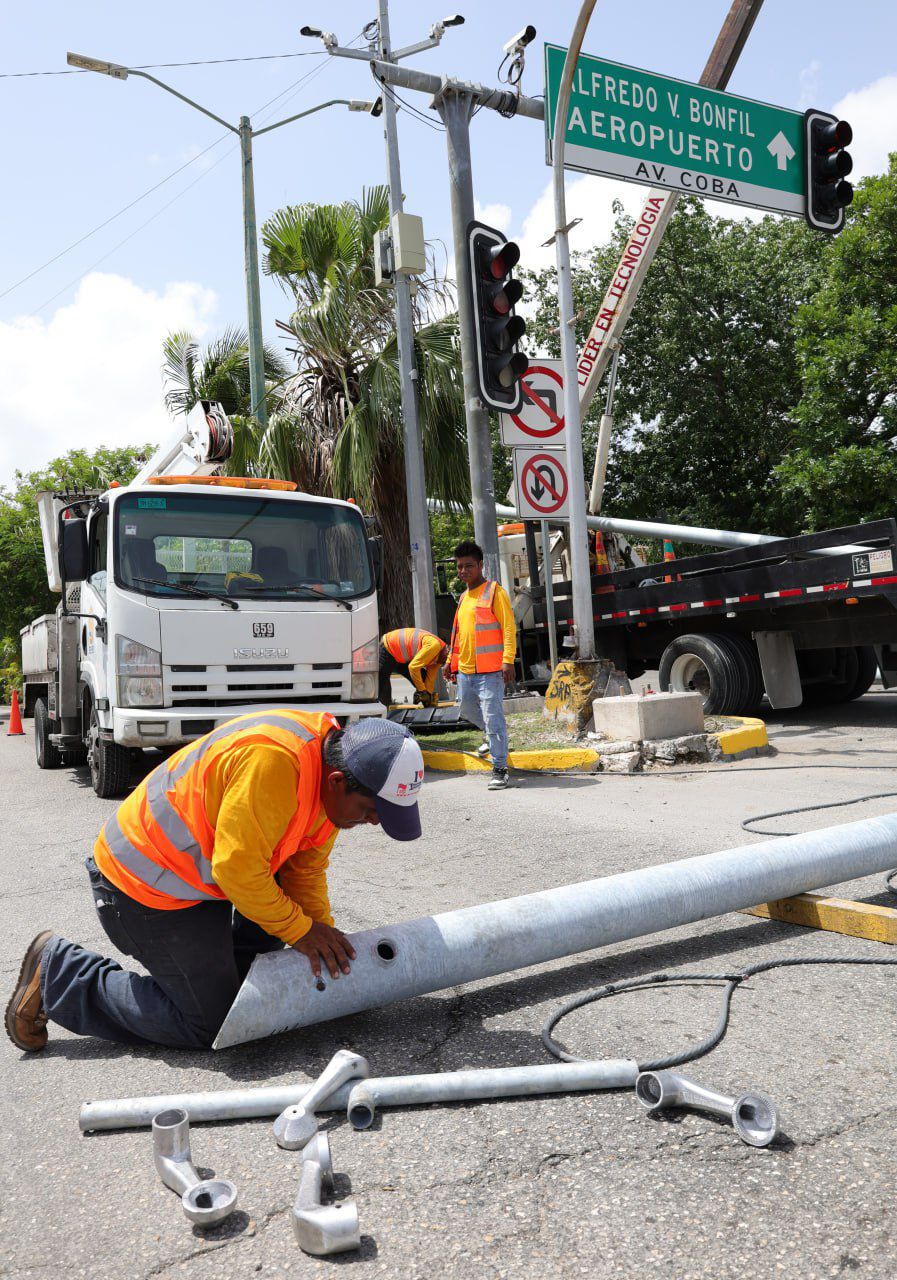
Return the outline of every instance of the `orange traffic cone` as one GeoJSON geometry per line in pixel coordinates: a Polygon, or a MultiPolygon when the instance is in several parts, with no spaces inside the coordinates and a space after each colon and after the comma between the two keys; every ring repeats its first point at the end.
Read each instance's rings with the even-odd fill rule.
{"type": "Polygon", "coordinates": [[[18,700],[18,694],[16,690],[13,690],[11,709],[7,733],[8,736],[19,735],[24,735],[18,700]]]}

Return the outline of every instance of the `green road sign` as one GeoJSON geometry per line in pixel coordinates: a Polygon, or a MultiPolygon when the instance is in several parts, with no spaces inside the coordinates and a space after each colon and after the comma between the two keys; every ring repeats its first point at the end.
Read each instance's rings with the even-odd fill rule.
{"type": "MultiPolygon", "coordinates": [[[[573,79],[565,151],[565,167],[800,216],[805,211],[804,114],[581,54],[573,79]]],[[[550,164],[555,113],[566,48],[545,44],[546,155],[550,164]]]]}

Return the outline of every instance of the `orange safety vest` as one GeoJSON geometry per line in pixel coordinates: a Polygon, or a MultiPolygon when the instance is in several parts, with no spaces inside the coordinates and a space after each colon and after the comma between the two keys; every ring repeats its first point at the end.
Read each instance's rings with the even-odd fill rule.
{"type": "Polygon", "coordinates": [[[432,638],[430,633],[418,628],[406,627],[386,633],[382,639],[382,644],[389,654],[398,662],[406,665],[411,662],[420,649],[425,638],[432,638]]]}
{"type": "Polygon", "coordinates": [[[122,804],[104,826],[96,842],[94,856],[99,871],[140,904],[163,910],[181,909],[199,902],[225,900],[225,895],[213,880],[210,867],[216,834],[205,813],[205,777],[213,763],[231,748],[251,743],[282,746],[300,763],[296,811],[274,851],[270,868],[273,876],[294,853],[319,846],[329,839],[335,828],[326,816],[311,829],[320,807],[321,746],[329,730],[340,727],[332,715],[274,709],[238,716],[197,741],[182,748],[153,771],[122,804]]]}
{"type": "MultiPolygon", "coordinates": [[[[491,673],[501,671],[503,665],[504,637],[503,629],[492,608],[495,592],[498,584],[494,581],[487,580],[483,591],[475,603],[475,657],[477,674],[491,673]]],[[[459,652],[457,641],[459,602],[452,628],[450,649],[451,655],[451,670],[457,673],[459,666],[459,652]]]]}

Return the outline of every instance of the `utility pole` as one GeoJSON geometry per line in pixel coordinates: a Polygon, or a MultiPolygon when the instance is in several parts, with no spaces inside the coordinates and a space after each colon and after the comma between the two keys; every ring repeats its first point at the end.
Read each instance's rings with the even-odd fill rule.
{"type": "MultiPolygon", "coordinates": [[[[436,611],[423,449],[419,420],[418,379],[414,355],[414,332],[409,278],[405,274],[394,272],[393,283],[395,292],[398,356],[403,424],[404,456],[414,618],[415,626],[436,633],[436,611]]],[[[388,90],[384,93],[383,112],[391,217],[404,210],[394,95],[388,90]]],[[[393,65],[389,25],[388,0],[379,0],[378,52],[384,64],[393,65]]]]}
{"type": "Polygon", "coordinates": [[[268,417],[265,387],[264,353],[261,308],[252,149],[253,133],[249,117],[241,116],[239,128],[241,159],[244,235],[244,268],[246,285],[251,414],[256,417],[263,427],[267,426],[268,417]]]}
{"type": "Polygon", "coordinates": [[[480,398],[476,373],[475,316],[468,286],[467,255],[467,229],[474,216],[474,202],[469,133],[469,124],[477,99],[468,91],[446,86],[435,96],[434,103],[446,127],[454,249],[458,287],[457,294],[462,368],[475,539],[483,549],[485,576],[497,581],[500,573],[489,413],[480,398]]]}

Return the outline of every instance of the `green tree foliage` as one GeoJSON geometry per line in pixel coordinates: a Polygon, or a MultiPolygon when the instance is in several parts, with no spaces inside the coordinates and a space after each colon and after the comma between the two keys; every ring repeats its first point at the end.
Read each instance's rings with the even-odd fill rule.
{"type": "MultiPolygon", "coordinates": [[[[163,342],[163,376],[166,386],[165,405],[173,415],[188,412],[200,399],[217,400],[229,416],[249,415],[251,409],[248,337],[244,329],[230,328],[204,348],[186,331],[173,332],[163,342]]],[[[275,394],[290,370],[285,360],[271,347],[265,346],[263,356],[268,395],[275,394]]]]}
{"type": "Polygon", "coordinates": [[[55,611],[59,598],[48,589],[36,499],[39,492],[108,488],[112,482],[127,483],[151,454],[152,445],[140,447],[101,448],[91,453],[78,448],[52,461],[46,469],[25,473],[17,471],[13,489],[0,487],[0,650],[4,645],[18,651],[20,629],[41,614],[55,611]]]}
{"type": "Polygon", "coordinates": [[[897,509],[897,198],[897,154],[893,154],[888,173],[859,184],[845,230],[833,241],[822,288],[795,316],[796,353],[802,391],[795,409],[794,447],[776,469],[784,500],[792,506],[801,528],[818,529],[874,518],[892,517],[897,509]]]}

